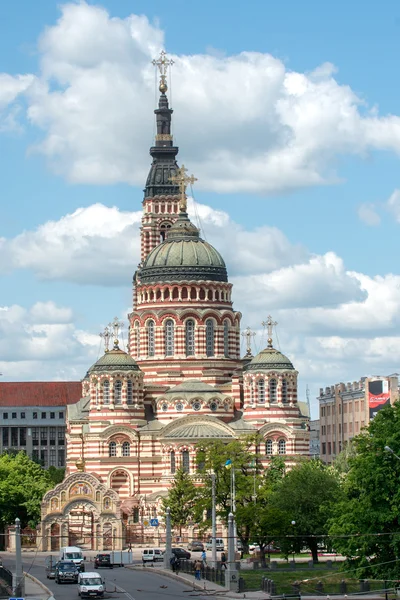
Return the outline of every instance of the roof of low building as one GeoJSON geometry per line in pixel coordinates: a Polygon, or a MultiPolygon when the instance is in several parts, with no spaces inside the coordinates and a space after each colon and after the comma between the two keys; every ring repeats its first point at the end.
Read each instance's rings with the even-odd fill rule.
{"type": "Polygon", "coordinates": [[[82,395],[82,385],[80,381],[59,382],[0,382],[0,407],[32,406],[36,407],[55,406],[64,406],[73,404],[79,401],[82,395]]]}
{"type": "Polygon", "coordinates": [[[267,347],[256,355],[244,368],[245,371],[272,371],[281,370],[285,371],[290,370],[295,370],[294,367],[289,358],[274,348],[270,347],[267,347]]]}
{"type": "Polygon", "coordinates": [[[95,364],[91,366],[88,372],[90,373],[95,372],[101,372],[113,370],[114,371],[140,371],[139,367],[134,359],[130,355],[116,347],[106,352],[95,364]]]}
{"type": "Polygon", "coordinates": [[[201,381],[202,380],[188,380],[169,389],[165,394],[172,394],[174,395],[183,393],[186,394],[213,394],[213,395],[222,393],[220,391],[211,385],[201,381]]]}

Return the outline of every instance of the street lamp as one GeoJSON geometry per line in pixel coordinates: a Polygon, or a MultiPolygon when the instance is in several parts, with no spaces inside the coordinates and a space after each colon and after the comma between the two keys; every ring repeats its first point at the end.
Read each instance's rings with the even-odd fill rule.
{"type": "Polygon", "coordinates": [[[400,461],[400,457],[396,454],[395,453],[390,447],[386,445],[384,448],[385,451],[391,453],[394,457],[400,461]]]}
{"type": "MultiPolygon", "coordinates": [[[[295,554],[294,539],[293,542],[293,563],[295,563],[295,554]]],[[[292,519],[291,524],[293,527],[293,528],[295,527],[296,523],[296,522],[297,521],[293,520],[292,519]]],[[[295,531],[294,529],[292,530],[295,531]]],[[[294,538],[294,533],[293,536],[294,538]]]]}

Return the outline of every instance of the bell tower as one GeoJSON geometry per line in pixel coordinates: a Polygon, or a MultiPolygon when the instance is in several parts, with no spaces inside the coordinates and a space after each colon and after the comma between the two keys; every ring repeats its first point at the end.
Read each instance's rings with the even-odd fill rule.
{"type": "Polygon", "coordinates": [[[169,106],[167,95],[167,70],[173,64],[172,60],[167,58],[166,54],[163,50],[158,60],[153,60],[153,65],[160,70],[160,80],[159,87],[160,95],[158,107],[154,112],[156,116],[157,133],[155,139],[155,145],[150,148],[150,154],[153,159],[144,191],[142,225],[141,230],[141,261],[143,262],[149,253],[153,249],[161,242],[165,240],[167,231],[178,217],[179,211],[180,188],[173,180],[179,168],[176,159],[179,149],[173,145],[173,137],[171,131],[171,120],[173,111],[169,106]]]}

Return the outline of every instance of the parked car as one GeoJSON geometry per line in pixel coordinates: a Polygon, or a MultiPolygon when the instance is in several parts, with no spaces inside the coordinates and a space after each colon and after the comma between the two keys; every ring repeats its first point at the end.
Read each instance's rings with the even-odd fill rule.
{"type": "Polygon", "coordinates": [[[48,579],[55,578],[56,568],[58,564],[58,561],[52,556],[47,556],[46,559],[45,564],[46,576],[48,579]]]}
{"type": "Polygon", "coordinates": [[[164,559],[163,553],[160,548],[146,548],[148,549],[143,549],[142,554],[142,561],[143,565],[150,562],[154,563],[155,562],[162,562],[164,559]]]}
{"type": "Polygon", "coordinates": [[[171,548],[172,553],[179,559],[182,560],[189,560],[191,557],[191,553],[184,549],[185,548],[178,547],[174,547],[176,548],[171,548]]]}
{"type": "MultiPolygon", "coordinates": [[[[224,542],[222,538],[216,538],[216,550],[219,552],[223,552],[224,550],[224,542]]],[[[212,539],[209,539],[206,544],[206,549],[208,550],[212,550],[212,539]]]]}
{"type": "Polygon", "coordinates": [[[94,561],[94,568],[96,569],[100,567],[110,568],[111,569],[113,568],[113,564],[111,561],[111,555],[109,554],[97,554],[94,561]]]}
{"type": "Polygon", "coordinates": [[[201,541],[197,540],[193,540],[193,541],[189,543],[187,547],[188,549],[189,550],[197,552],[197,551],[201,552],[204,551],[204,545],[201,541]]]}
{"type": "Polygon", "coordinates": [[[82,598],[91,596],[98,597],[103,597],[105,588],[104,580],[97,573],[93,572],[87,572],[83,573],[79,573],[78,582],[78,595],[82,598]]]}
{"type": "Polygon", "coordinates": [[[78,581],[79,567],[72,561],[59,561],[56,567],[55,572],[55,583],[60,584],[66,582],[71,582],[75,583],[78,581]]]}

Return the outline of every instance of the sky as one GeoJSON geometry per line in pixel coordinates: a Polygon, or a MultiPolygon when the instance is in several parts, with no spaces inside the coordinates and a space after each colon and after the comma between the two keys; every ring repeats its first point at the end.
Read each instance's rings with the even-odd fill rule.
{"type": "Polygon", "coordinates": [[[398,262],[400,215],[400,84],[397,75],[400,46],[400,5],[388,0],[378,3],[306,0],[250,0],[246,3],[204,0],[200,3],[114,0],[75,2],[15,0],[0,5],[0,180],[2,185],[0,231],[0,370],[3,381],[80,379],[103,351],[98,334],[115,315],[126,323],[132,300],[131,280],[139,260],[139,232],[141,204],[155,128],[156,75],[151,62],[163,48],[174,61],[169,82],[174,138],[180,149],[178,159],[198,178],[190,205],[193,216],[198,213],[203,236],[223,254],[234,289],[234,307],[243,313],[242,325],[255,331],[254,353],[267,344],[261,324],[270,313],[277,322],[274,344],[291,359],[299,373],[299,398],[304,400],[308,386],[314,418],[317,414],[319,389],[336,383],[359,380],[362,376],[391,374],[399,371],[400,329],[400,276],[398,262]]]}

